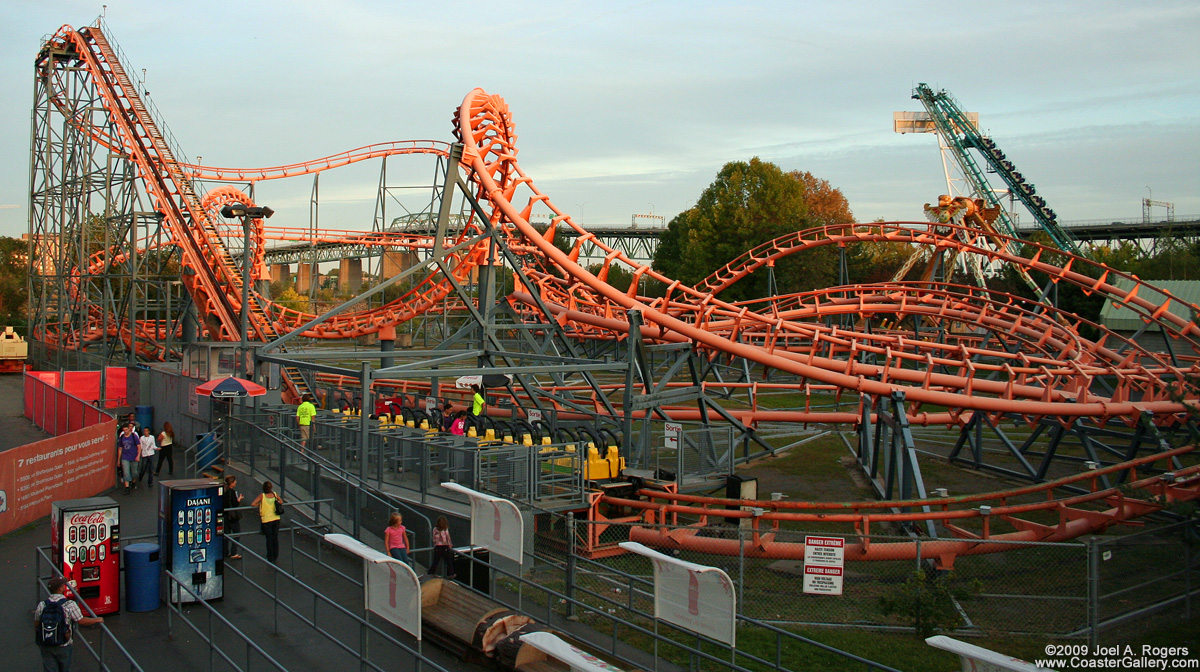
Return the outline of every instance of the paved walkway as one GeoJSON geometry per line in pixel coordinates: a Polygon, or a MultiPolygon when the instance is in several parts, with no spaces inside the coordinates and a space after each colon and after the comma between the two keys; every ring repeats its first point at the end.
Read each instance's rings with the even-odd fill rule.
{"type": "Polygon", "coordinates": [[[6,450],[36,442],[51,437],[32,422],[24,417],[23,386],[24,375],[20,373],[2,373],[0,377],[0,451],[6,450]]]}
{"type": "MultiPolygon", "coordinates": [[[[266,552],[263,536],[251,532],[242,538],[250,551],[244,560],[231,562],[225,573],[225,598],[212,604],[288,670],[333,670],[357,668],[358,658],[314,631],[305,621],[317,620],[317,625],[357,650],[359,638],[357,624],[335,607],[319,604],[299,583],[315,587],[351,613],[363,614],[363,589],[293,551],[288,534],[281,535],[281,567],[301,580],[293,581],[252,555],[266,552]],[[277,591],[304,619],[278,607],[255,584],[272,593],[277,591]]],[[[35,550],[50,544],[49,519],[45,518],[0,539],[0,584],[6,588],[7,599],[0,611],[0,657],[6,670],[40,670],[40,655],[33,641],[32,610],[43,596],[35,581],[35,550]]],[[[175,616],[174,637],[167,637],[168,610],[164,604],[155,611],[142,613],[123,612],[105,617],[105,624],[146,670],[209,670],[208,646],[175,616]]],[[[157,540],[157,482],[153,488],[143,485],[127,495],[119,488],[106,493],[120,504],[122,544],[157,540]]],[[[22,416],[20,375],[0,377],[0,447],[6,450],[48,437],[22,416]]],[[[216,621],[216,638],[228,645],[234,660],[244,668],[246,647],[216,621]]],[[[400,652],[379,637],[371,637],[370,650],[375,661],[400,658],[400,652]]],[[[428,645],[424,651],[448,670],[478,670],[428,645]]],[[[350,576],[361,572],[361,562],[335,554],[326,558],[350,576]]],[[[192,605],[183,610],[200,629],[208,630],[208,616],[203,607],[192,605]]],[[[95,670],[96,665],[77,643],[74,670],[95,670]]],[[[251,669],[273,669],[256,654],[252,654],[251,669]]],[[[89,641],[99,641],[97,627],[80,630],[89,641]]],[[[386,632],[397,633],[397,629],[375,617],[372,622],[386,632]]],[[[256,483],[243,477],[243,492],[254,492],[256,483]]],[[[296,546],[313,551],[311,542],[297,542],[296,546]]],[[[257,525],[251,522],[242,528],[255,533],[257,525]]],[[[118,660],[110,654],[107,658],[111,666],[118,660]]],[[[229,669],[218,659],[217,669],[229,669]]]]}

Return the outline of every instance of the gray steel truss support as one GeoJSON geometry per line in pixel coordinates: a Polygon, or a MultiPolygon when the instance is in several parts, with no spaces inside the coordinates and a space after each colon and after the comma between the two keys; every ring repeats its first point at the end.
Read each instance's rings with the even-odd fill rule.
{"type": "MultiPolygon", "coordinates": [[[[1053,418],[1042,418],[1019,446],[1000,425],[1000,419],[976,411],[960,429],[957,440],[947,456],[950,462],[1026,481],[1041,482],[1055,474],[1074,473],[1090,463],[1099,468],[1131,460],[1146,452],[1158,452],[1171,449],[1171,444],[1154,424],[1151,414],[1143,414],[1132,429],[1097,427],[1085,421],[1075,420],[1065,423],[1053,418]],[[1066,451],[1068,437],[1072,438],[1072,450],[1066,451]]],[[[1100,482],[1105,488],[1112,485],[1107,476],[1101,476],[1100,482]]],[[[1117,477],[1116,483],[1124,482],[1129,475],[1122,471],[1117,477]]],[[[1181,465],[1176,458],[1174,464],[1177,468],[1181,465]]]]}
{"type": "Polygon", "coordinates": [[[113,141],[121,135],[107,113],[100,91],[76,53],[45,48],[35,62],[36,72],[31,133],[28,284],[30,299],[29,339],[34,345],[33,360],[55,368],[95,368],[177,356],[176,341],[188,336],[182,327],[190,302],[180,283],[179,255],[159,214],[150,210],[134,164],[113,141]],[[141,321],[143,329],[132,329],[135,320],[141,321]]]}
{"type": "MultiPolygon", "coordinates": [[[[858,440],[857,460],[877,496],[882,500],[907,500],[928,498],[917,458],[916,449],[905,408],[903,391],[895,391],[889,396],[862,395],[860,420],[856,431],[858,440]]],[[[931,537],[937,537],[936,529],[931,521],[926,521],[926,533],[931,537]]],[[[912,510],[911,506],[897,506],[896,511],[907,512],[912,510]]],[[[922,511],[929,512],[931,507],[921,506],[922,511]]]]}

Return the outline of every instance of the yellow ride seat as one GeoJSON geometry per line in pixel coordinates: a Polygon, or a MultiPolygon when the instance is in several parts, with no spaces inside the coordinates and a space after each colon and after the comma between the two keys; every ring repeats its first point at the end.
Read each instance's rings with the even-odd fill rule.
{"type": "Polygon", "coordinates": [[[585,479],[594,480],[606,479],[610,477],[609,463],[601,459],[598,450],[593,443],[589,442],[587,450],[587,458],[584,475],[585,479]]]}
{"type": "Polygon", "coordinates": [[[608,463],[611,477],[615,477],[619,476],[621,471],[625,468],[625,459],[619,456],[619,448],[614,445],[609,445],[605,459],[608,463]]]}

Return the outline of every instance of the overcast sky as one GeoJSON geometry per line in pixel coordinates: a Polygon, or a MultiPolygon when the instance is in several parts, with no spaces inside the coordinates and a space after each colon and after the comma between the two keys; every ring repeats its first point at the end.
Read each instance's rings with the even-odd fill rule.
{"type": "MultiPolygon", "coordinates": [[[[893,134],[892,111],[921,109],[910,93],[918,81],[952,92],[1064,220],[1140,217],[1143,197],[1173,202],[1178,216],[1200,213],[1200,2],[1175,2],[519,2],[274,1],[189,3],[111,0],[106,21],[135,70],[146,69],[145,86],[186,153],[217,166],[270,166],[312,159],[376,142],[412,139],[452,140],[451,114],[474,86],[504,96],[514,113],[522,166],[544,192],[585,225],[627,225],[634,213],[671,217],[694,202],[725,162],[758,156],[788,169],[808,170],[843,190],[857,219],[921,219],[921,206],[946,190],[935,136],[893,134]]],[[[33,60],[43,39],[64,23],[82,28],[101,14],[101,2],[1,0],[0,10],[0,206],[0,236],[26,232],[33,60]]],[[[321,178],[322,226],[369,229],[379,177],[379,164],[321,178]]],[[[277,208],[272,224],[307,227],[311,177],[287,185],[260,184],[258,201],[277,208]]]]}

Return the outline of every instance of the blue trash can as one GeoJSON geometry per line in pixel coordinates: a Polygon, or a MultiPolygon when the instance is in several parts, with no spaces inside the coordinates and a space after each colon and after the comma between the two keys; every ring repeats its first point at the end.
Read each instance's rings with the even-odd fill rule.
{"type": "Polygon", "coordinates": [[[201,434],[196,434],[195,439],[197,443],[196,453],[197,457],[197,465],[200,470],[206,469],[216,462],[219,456],[218,453],[216,439],[213,432],[201,434]]]}
{"type": "Polygon", "coordinates": [[[135,406],[135,419],[139,427],[153,427],[154,406],[135,406]]]}
{"type": "Polygon", "coordinates": [[[130,612],[146,612],[156,610],[161,605],[160,596],[161,566],[159,545],[154,543],[135,543],[123,548],[124,557],[126,610],[130,612]]]}

